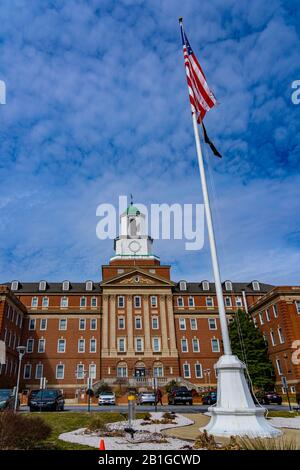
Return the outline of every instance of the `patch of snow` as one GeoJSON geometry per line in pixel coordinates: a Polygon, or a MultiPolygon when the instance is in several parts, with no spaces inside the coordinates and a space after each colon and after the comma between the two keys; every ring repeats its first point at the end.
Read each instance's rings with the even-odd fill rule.
{"type": "MultiPolygon", "coordinates": [[[[136,432],[133,440],[128,434],[126,437],[102,437],[98,435],[100,433],[92,432],[86,433],[86,428],[81,428],[71,432],[61,434],[58,438],[64,441],[85,445],[99,449],[100,440],[104,439],[106,450],[117,450],[121,449],[136,450],[151,450],[156,449],[167,450],[180,449],[187,445],[191,445],[191,443],[182,439],[175,438],[162,434],[161,431],[172,428],[185,426],[193,424],[193,421],[181,415],[177,414],[174,420],[176,424],[172,423],[166,424],[152,424],[142,425],[143,420],[134,420],[134,429],[136,432]],[[155,440],[158,438],[167,442],[151,442],[151,440],[155,440]]],[[[122,422],[110,423],[106,426],[110,430],[121,430],[128,426],[127,420],[122,422]]],[[[162,419],[163,412],[152,412],[151,419],[157,420],[162,419]]]]}
{"type": "Polygon", "coordinates": [[[270,419],[270,423],[274,426],[278,428],[285,428],[296,429],[300,429],[300,417],[282,418],[284,417],[275,417],[270,419]]]}

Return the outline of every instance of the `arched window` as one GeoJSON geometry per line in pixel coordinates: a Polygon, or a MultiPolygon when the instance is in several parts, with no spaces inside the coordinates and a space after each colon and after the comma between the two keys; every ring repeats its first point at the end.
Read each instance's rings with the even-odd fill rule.
{"type": "Polygon", "coordinates": [[[153,365],[153,377],[164,377],[164,368],[162,363],[160,362],[155,362],[153,365]]]}
{"type": "Polygon", "coordinates": [[[86,290],[88,291],[92,291],[93,289],[93,282],[91,281],[86,281],[86,290]]]}
{"type": "Polygon", "coordinates": [[[68,291],[70,286],[70,284],[68,280],[64,280],[66,281],[63,281],[62,286],[62,290],[64,291],[68,291]]]}
{"type": "Polygon", "coordinates": [[[119,362],[117,366],[117,377],[121,378],[126,377],[128,377],[128,368],[126,362],[119,362]]]}
{"type": "Polygon", "coordinates": [[[260,289],[260,285],[258,281],[252,281],[252,287],[254,291],[259,291],[260,289]]]}
{"type": "Polygon", "coordinates": [[[13,291],[17,291],[19,287],[19,281],[15,280],[13,282],[12,280],[11,286],[11,290],[13,291]]]}
{"type": "Polygon", "coordinates": [[[181,280],[179,283],[179,289],[182,291],[186,291],[187,289],[187,284],[185,280],[181,280]]]}
{"type": "Polygon", "coordinates": [[[205,280],[203,281],[202,282],[202,289],[206,291],[208,291],[210,287],[209,281],[205,280]]]}
{"type": "Polygon", "coordinates": [[[39,282],[39,290],[42,291],[46,290],[46,281],[43,280],[39,282]]]}
{"type": "Polygon", "coordinates": [[[231,291],[232,289],[232,282],[230,281],[225,281],[225,290],[227,291],[231,291]]]}

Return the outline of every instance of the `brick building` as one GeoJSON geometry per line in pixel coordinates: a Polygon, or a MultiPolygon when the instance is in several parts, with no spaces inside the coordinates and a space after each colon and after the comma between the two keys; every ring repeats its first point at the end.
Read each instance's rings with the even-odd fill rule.
{"type": "MultiPolygon", "coordinates": [[[[48,386],[62,388],[66,396],[73,398],[83,389],[89,376],[96,382],[103,380],[112,384],[148,385],[152,377],[156,376],[162,385],[173,379],[203,387],[217,384],[213,366],[222,352],[222,344],[215,289],[214,285],[206,280],[197,283],[184,281],[172,282],[170,274],[170,266],[160,264],[159,258],[152,253],[153,240],[146,234],[144,216],[133,205],[121,216],[121,231],[115,242],[115,254],[107,265],[102,266],[102,282],[89,280],[82,283],[74,283],[68,280],[57,283],[44,280],[33,283],[16,281],[0,286],[0,339],[6,343],[6,364],[1,367],[0,386],[12,386],[16,383],[17,363],[16,347],[20,344],[25,345],[27,350],[22,362],[21,385],[23,389],[37,388],[41,377],[46,377],[48,386]]],[[[269,339],[270,334],[281,335],[274,345],[268,341],[271,358],[277,371],[277,386],[281,383],[280,374],[285,373],[292,393],[299,389],[300,373],[299,366],[291,365],[292,342],[300,336],[300,287],[280,288],[254,280],[248,283],[235,283],[228,280],[223,283],[224,300],[229,321],[238,308],[246,310],[269,339]],[[258,319],[268,311],[277,312],[262,324],[258,319]]]]}

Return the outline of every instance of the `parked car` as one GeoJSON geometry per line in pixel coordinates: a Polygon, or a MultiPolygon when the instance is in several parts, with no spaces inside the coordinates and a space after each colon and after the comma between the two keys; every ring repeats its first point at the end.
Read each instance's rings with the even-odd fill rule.
{"type": "Polygon", "coordinates": [[[31,411],[41,411],[39,410],[48,411],[63,411],[65,402],[64,397],[61,390],[53,389],[43,389],[37,390],[31,392],[28,400],[28,404],[31,411]]]}
{"type": "Polygon", "coordinates": [[[102,392],[99,394],[98,401],[99,406],[102,405],[114,405],[116,404],[116,400],[115,393],[110,391],[106,391],[108,392],[102,392]]]}
{"type": "Polygon", "coordinates": [[[137,404],[141,405],[144,404],[150,404],[154,405],[156,401],[156,397],[154,392],[142,392],[138,394],[137,400],[137,404]]]}
{"type": "Polygon", "coordinates": [[[271,403],[275,403],[279,405],[283,404],[282,403],[282,398],[277,392],[273,391],[269,391],[267,392],[259,392],[255,394],[256,396],[256,398],[259,403],[267,405],[271,403]]]}
{"type": "MultiPolygon", "coordinates": [[[[1,411],[7,409],[14,409],[15,396],[13,394],[13,390],[11,389],[0,389],[0,409],[1,411]]],[[[18,405],[19,407],[19,403],[18,401],[18,405]]]]}
{"type": "Polygon", "coordinates": [[[40,389],[34,389],[30,391],[27,397],[27,405],[30,406],[30,401],[38,394],[39,390],[40,389]]]}
{"type": "Polygon", "coordinates": [[[202,397],[202,404],[205,405],[214,405],[216,403],[217,399],[217,392],[215,391],[210,391],[202,397]]]}
{"type": "Polygon", "coordinates": [[[193,403],[193,398],[192,393],[187,387],[181,386],[183,387],[176,387],[172,388],[170,392],[168,394],[168,404],[170,405],[183,404],[187,404],[192,405],[193,403]]]}

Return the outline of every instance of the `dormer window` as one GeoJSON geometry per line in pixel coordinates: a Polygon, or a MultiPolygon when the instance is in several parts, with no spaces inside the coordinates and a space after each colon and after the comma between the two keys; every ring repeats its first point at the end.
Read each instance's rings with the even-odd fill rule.
{"type": "Polygon", "coordinates": [[[181,282],[180,280],[179,287],[181,291],[186,291],[187,289],[187,285],[186,281],[182,280],[181,282]]]}
{"type": "Polygon", "coordinates": [[[232,282],[230,281],[225,281],[225,290],[228,291],[232,291],[232,282]]]}
{"type": "Polygon", "coordinates": [[[15,280],[16,281],[12,281],[11,286],[11,290],[13,291],[17,291],[19,288],[19,281],[15,280]]]}
{"type": "Polygon", "coordinates": [[[254,291],[259,291],[260,289],[260,285],[258,281],[252,281],[252,287],[254,291]]]}
{"type": "Polygon", "coordinates": [[[209,282],[207,281],[203,281],[202,284],[202,289],[206,291],[208,291],[210,287],[209,282]]]}
{"type": "Polygon", "coordinates": [[[39,290],[41,291],[45,291],[46,289],[46,281],[40,281],[39,284],[39,290]]]}
{"type": "Polygon", "coordinates": [[[62,290],[64,291],[68,291],[70,286],[70,285],[69,281],[65,280],[67,281],[63,281],[62,286],[62,290]]]}
{"type": "Polygon", "coordinates": [[[91,281],[86,281],[86,291],[92,291],[93,289],[93,282],[91,281]]]}

